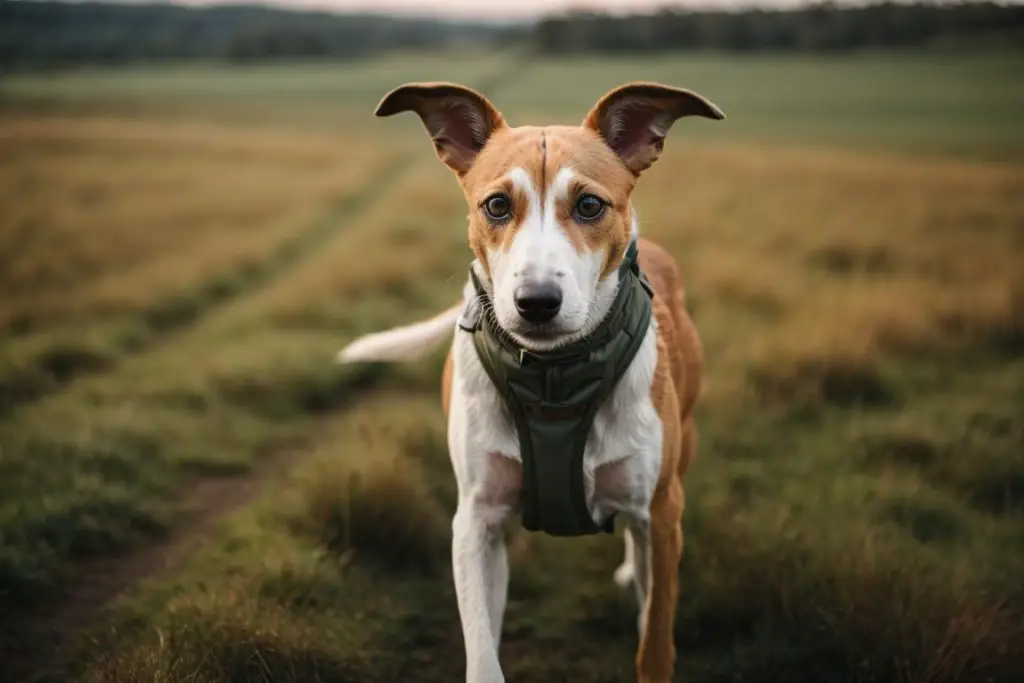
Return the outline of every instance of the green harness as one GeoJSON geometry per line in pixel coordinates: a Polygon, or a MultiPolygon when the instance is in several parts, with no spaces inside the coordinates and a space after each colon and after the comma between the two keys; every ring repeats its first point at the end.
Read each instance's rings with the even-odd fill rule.
{"type": "MultiPolygon", "coordinates": [[[[547,353],[531,352],[516,345],[498,326],[491,306],[483,305],[482,321],[463,329],[472,334],[477,355],[512,415],[519,437],[523,467],[522,524],[528,531],[542,531],[555,536],[575,536],[614,531],[614,516],[598,527],[587,508],[583,472],[584,448],[597,410],[610,394],[639,349],[651,322],[653,292],[637,261],[636,241],[630,243],[620,270],[620,287],[609,312],[599,326],[586,338],[547,353]]],[[[487,295],[472,268],[470,273],[479,299],[486,300],[487,295]]]]}

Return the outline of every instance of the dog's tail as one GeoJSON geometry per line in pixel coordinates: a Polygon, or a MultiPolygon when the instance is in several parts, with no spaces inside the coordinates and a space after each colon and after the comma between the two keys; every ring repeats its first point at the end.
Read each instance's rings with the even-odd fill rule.
{"type": "Polygon", "coordinates": [[[424,356],[446,339],[450,338],[453,333],[464,304],[459,303],[427,320],[364,336],[352,342],[339,352],[337,360],[343,363],[386,361],[413,360],[424,356]]]}

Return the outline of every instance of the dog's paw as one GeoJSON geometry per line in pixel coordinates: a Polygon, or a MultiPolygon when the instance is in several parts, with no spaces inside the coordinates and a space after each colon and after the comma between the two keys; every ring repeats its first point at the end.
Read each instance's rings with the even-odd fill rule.
{"type": "Polygon", "coordinates": [[[632,562],[624,562],[613,572],[613,580],[619,587],[624,588],[628,586],[633,582],[635,575],[635,569],[632,562]]]}

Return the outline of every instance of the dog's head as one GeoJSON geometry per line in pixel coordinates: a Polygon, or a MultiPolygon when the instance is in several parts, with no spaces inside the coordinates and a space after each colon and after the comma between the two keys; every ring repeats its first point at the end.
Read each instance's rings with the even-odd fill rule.
{"type": "Polygon", "coordinates": [[[483,95],[463,86],[446,83],[405,84],[386,94],[375,112],[380,117],[413,110],[422,120],[442,161],[456,173],[469,207],[469,241],[492,300],[498,324],[523,346],[539,350],[552,348],[582,336],[599,323],[615,295],[618,267],[637,228],[630,201],[638,176],[660,156],[666,134],[677,118],[694,115],[715,119],[725,118],[716,106],[693,92],[652,83],[632,83],[610,91],[595,104],[580,126],[512,127],[483,95]]]}

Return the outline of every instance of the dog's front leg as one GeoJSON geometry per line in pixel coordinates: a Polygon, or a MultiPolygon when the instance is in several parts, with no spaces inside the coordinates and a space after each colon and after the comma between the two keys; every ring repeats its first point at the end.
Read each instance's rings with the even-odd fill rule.
{"type": "Polygon", "coordinates": [[[479,502],[470,494],[460,499],[453,523],[453,569],[459,612],[463,631],[467,662],[466,683],[503,683],[504,679],[498,659],[498,646],[507,590],[508,574],[506,554],[500,516],[493,507],[479,502]]]}

